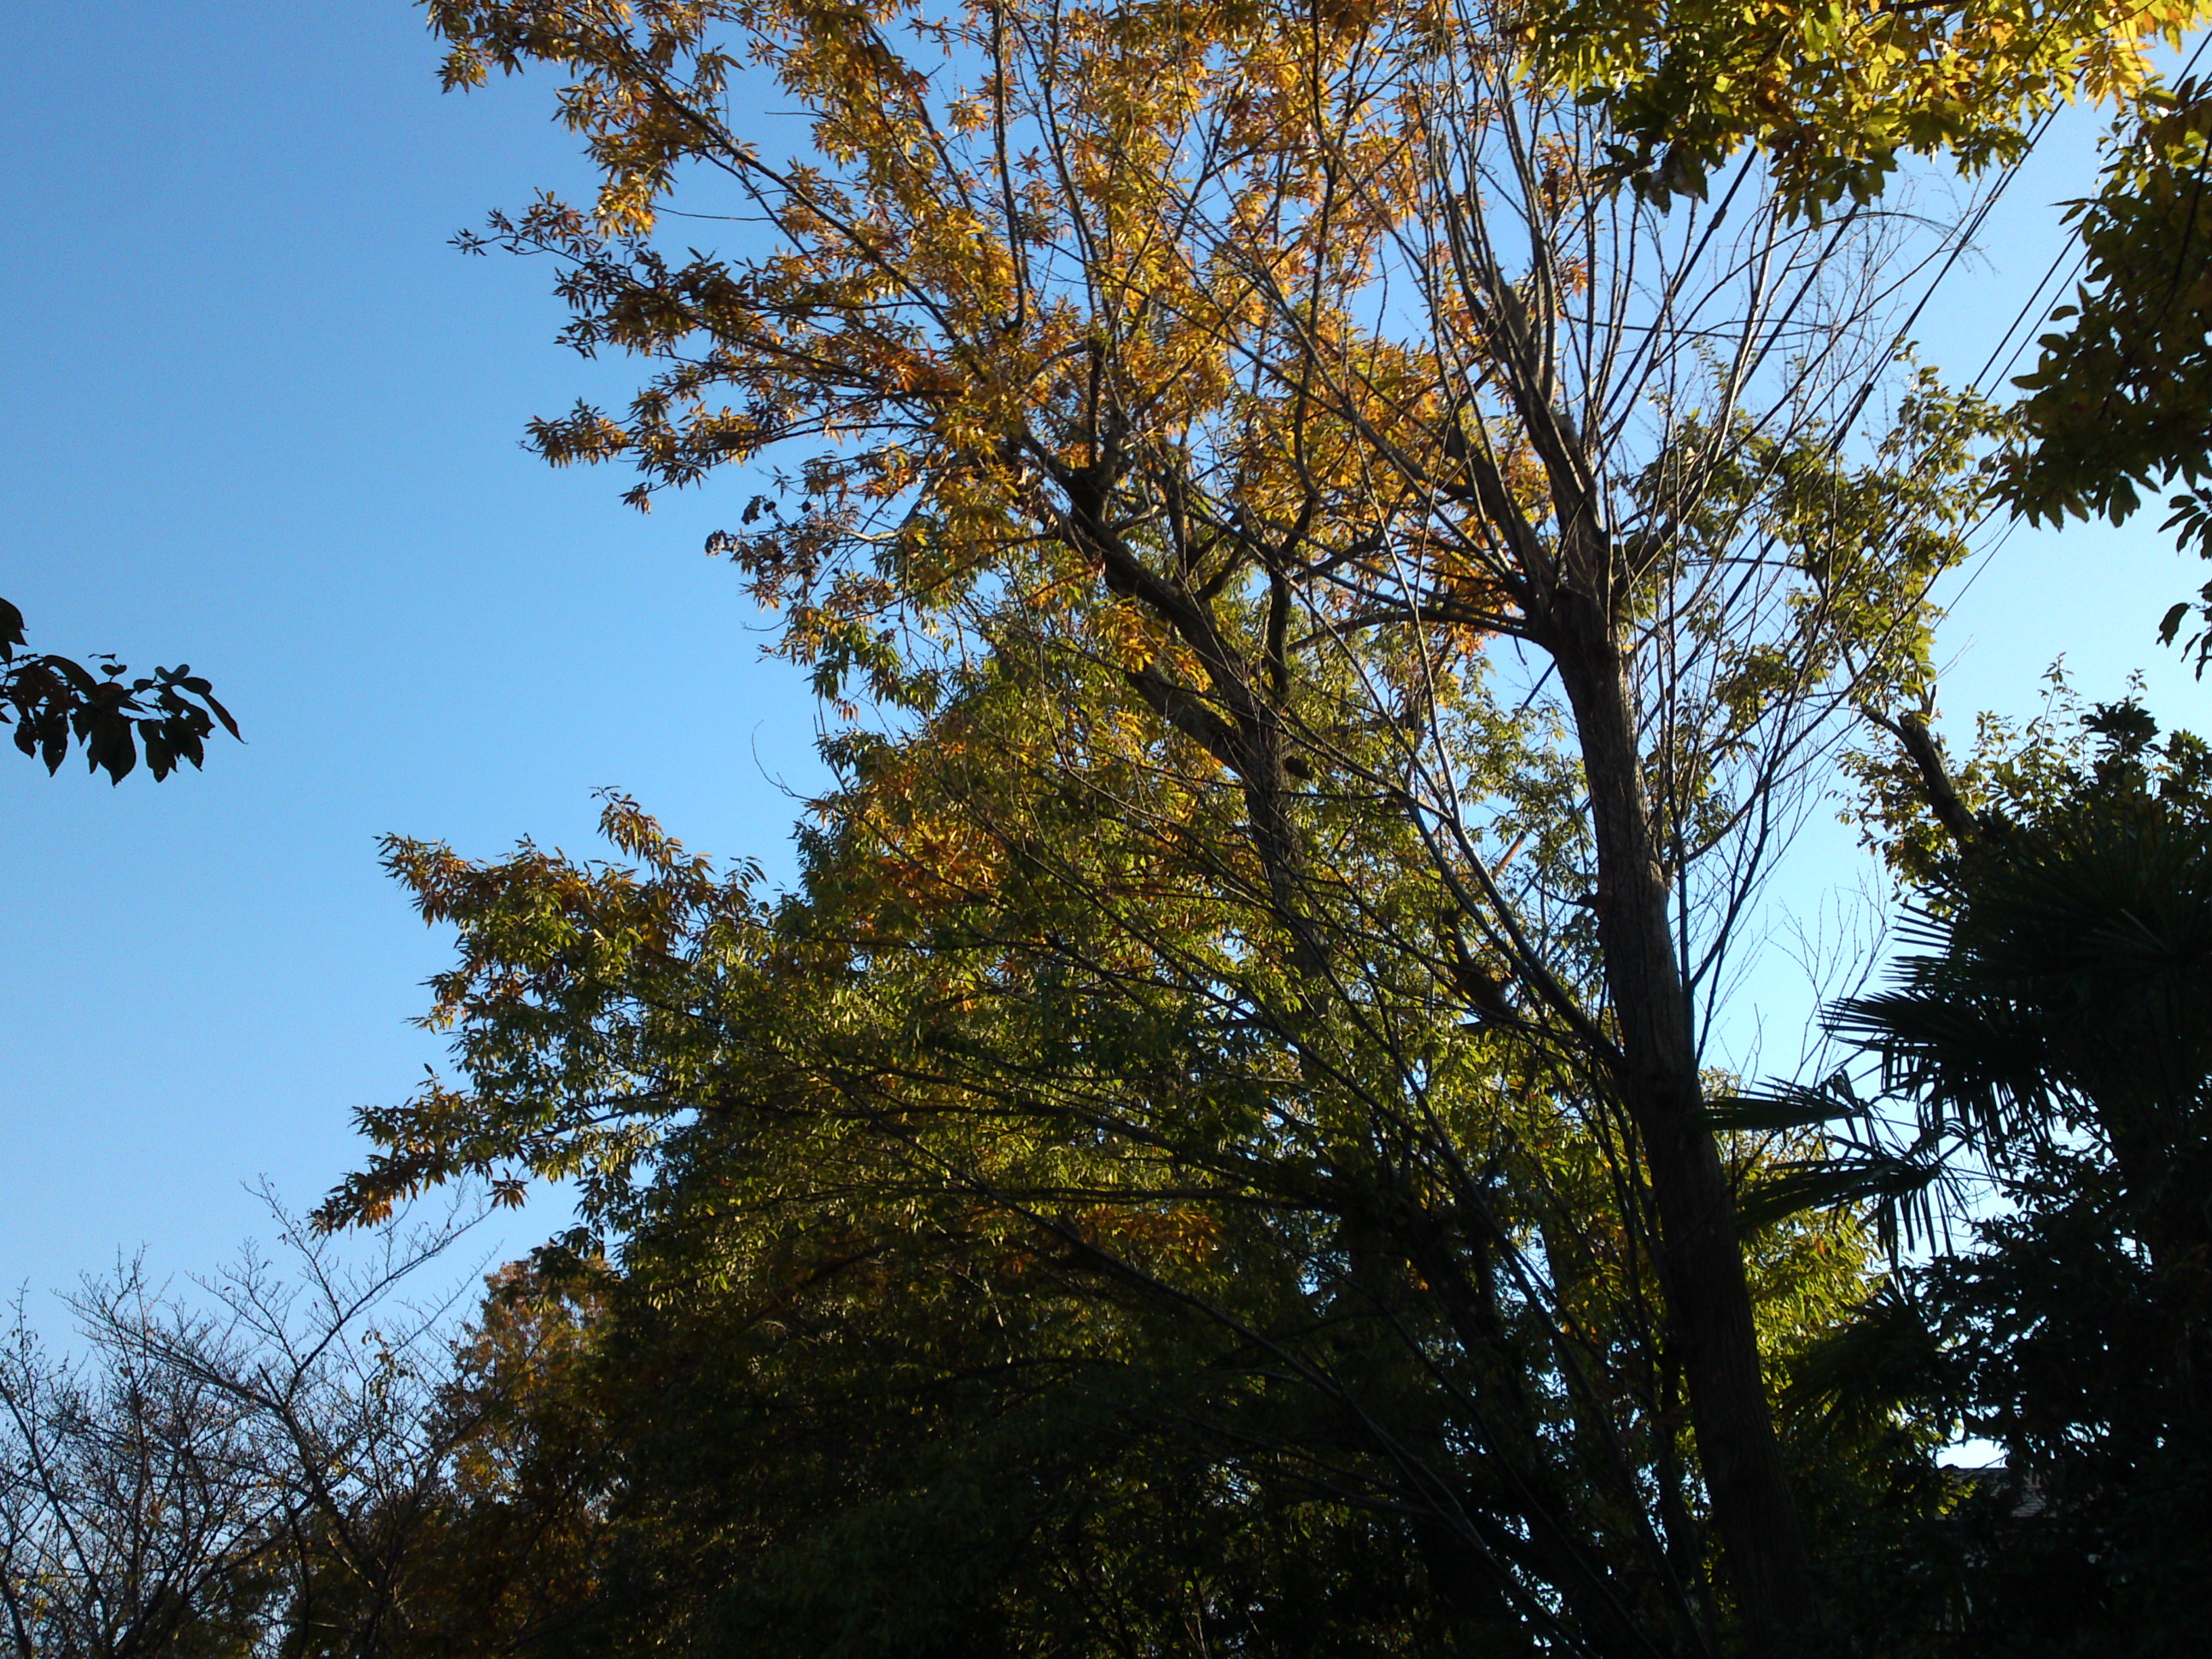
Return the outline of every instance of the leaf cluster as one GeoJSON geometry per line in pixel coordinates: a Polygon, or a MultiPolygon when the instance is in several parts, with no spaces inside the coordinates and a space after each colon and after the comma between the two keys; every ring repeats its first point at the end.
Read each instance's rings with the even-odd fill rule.
{"type": "Polygon", "coordinates": [[[91,771],[105,769],[118,784],[137,766],[142,744],[148,768],[158,781],[185,761],[200,769],[206,741],[219,722],[235,739],[240,734],[235,720],[212,693],[210,681],[190,673],[189,665],[155,669],[152,677],[127,679],[128,667],[112,658],[94,656],[101,665],[97,676],[74,659],[51,654],[17,655],[25,641],[23,617],[15,605],[0,599],[0,723],[13,723],[15,746],[27,757],[43,760],[50,774],[58,769],[73,741],[82,747],[91,771]]]}
{"type": "MultiPolygon", "coordinates": [[[[2212,425],[2203,416],[2212,389],[2212,292],[2204,276],[2212,222],[2205,200],[2212,105],[2203,83],[2186,80],[2170,88],[2150,89],[2118,138],[2099,193],[2069,210],[2080,234],[2087,268],[2073,302],[2051,314],[2069,326],[2041,337],[2038,365],[2016,382],[2030,393],[2021,406],[2025,442],[2008,460],[1999,483],[2007,499],[2033,522],[2105,517],[2117,526],[2137,510],[2145,492],[2178,483],[2191,488],[2172,498],[2165,528],[2178,531],[2179,545],[2212,556],[2204,483],[2212,474],[2212,425]]],[[[2186,602],[2173,605],[2160,625],[2160,639],[2171,644],[2191,611],[2186,602]]],[[[2202,633],[2193,638],[2200,674],[2212,647],[2202,633]]]]}
{"type": "Polygon", "coordinates": [[[1539,0],[1517,14],[1545,72],[1605,108],[1618,133],[1609,164],[1658,199],[1705,194],[1709,176],[1745,145],[1767,155],[1790,199],[1813,214],[1876,201],[1904,157],[1947,157],[1969,172],[2017,162],[2027,151],[2042,116],[2075,100],[2127,102],[2156,85],[2151,55],[2203,27],[2208,14],[2195,0],[1936,0],[1905,4],[1657,5],[1539,0]]]}

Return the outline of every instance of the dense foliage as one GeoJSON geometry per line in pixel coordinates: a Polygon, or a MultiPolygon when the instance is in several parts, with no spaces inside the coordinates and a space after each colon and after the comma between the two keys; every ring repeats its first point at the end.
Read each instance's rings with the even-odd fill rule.
{"type": "Polygon", "coordinates": [[[1522,15],[1547,69],[1604,104],[1620,136],[1612,154],[1647,190],[1703,191],[1709,170],[1750,144],[1769,155],[1790,196],[1814,211],[1876,200],[1905,159],[1943,155],[1971,170],[2015,162],[2033,146],[2042,117],[2075,100],[2129,101],[2157,86],[2151,58],[2205,24],[2206,9],[2189,0],[2056,0],[1984,3],[1671,5],[1540,0],[1522,15]]]}
{"type": "MultiPolygon", "coordinates": [[[[1616,1111],[1500,1018],[1472,1019],[1416,871],[1409,901],[1381,881],[1395,816],[1357,796],[1316,808],[1370,875],[1329,929],[1366,937],[1359,1003],[1322,1004],[1231,930],[1256,908],[1218,890],[1236,828],[1133,762],[1082,774],[1016,770],[981,727],[994,713],[1024,728],[1069,688],[993,683],[894,750],[872,751],[811,850],[805,892],[765,908],[615,801],[607,826],[642,868],[586,867],[530,849],[489,867],[404,842],[392,854],[431,915],[459,925],[465,965],[440,984],[476,1090],[371,1118],[391,1154],[353,1190],[352,1206],[465,1166],[574,1171],[623,1252],[610,1283],[593,1235],[541,1259],[547,1287],[602,1292],[619,1583],[653,1587],[611,1605],[639,1644],[736,1640],[779,1651],[854,1650],[1090,1650],[1107,1613],[1145,1650],[1205,1627],[1222,1644],[1289,1652],[1559,1644],[1603,1652],[1696,1644],[1712,1564],[1690,1467],[1680,1381],[1648,1279],[1633,1152],[1616,1111]]],[[[1840,1216],[1777,1229],[1753,1251],[1756,1284],[1778,1348],[1827,1325],[1860,1294],[1865,1243],[1840,1216]]]]}
{"type": "MultiPolygon", "coordinates": [[[[2069,210],[2079,227],[2085,270],[2074,301],[2052,314],[2066,328],[2043,337],[2038,366],[2018,382],[2031,392],[2021,409],[2029,443],[2008,460],[2002,483],[2008,498],[2032,518],[2055,523],[2102,515],[2118,525],[2136,511],[2145,494],[2181,483],[2165,527],[2179,531],[2180,545],[2212,557],[2212,295],[2207,276],[2212,216],[2205,199],[2212,106],[2203,84],[2187,81],[2148,94],[2116,144],[2102,190],[2069,210]]],[[[2159,631],[2171,644],[2191,613],[2186,601],[2169,610],[2159,631]]],[[[2212,653],[2212,631],[2191,638],[2199,673],[2212,653]]],[[[2212,617],[2212,584],[2197,606],[2200,617],[2212,617]]]]}
{"type": "Polygon", "coordinates": [[[2164,1654],[2187,1650],[2212,1613],[2205,1569],[2212,1532],[2212,1456],[2204,1394],[2212,1249],[2212,755],[2186,732],[2160,742],[2146,712],[2126,703],[2091,711],[2072,733],[2048,722],[1977,757],[1978,830],[1943,859],[1925,890],[1919,952],[1902,961],[1889,988],[1843,1004],[1838,1023],[1881,1060],[1884,1082],[1913,1106],[1923,1141],[1942,1140],[1992,1182],[1966,1244],[1899,1274],[1868,1315],[1830,1336],[1809,1368],[1832,1410],[1960,1425],[2005,1454],[1948,1524],[1962,1650],[2007,1654],[2164,1654]]]}
{"type": "MultiPolygon", "coordinates": [[[[15,1351],[0,1529],[16,1649],[40,1653],[1656,1656],[2166,1652],[2203,1622],[2204,1276],[2212,1237],[2205,1004],[2212,882],[2205,750],[2126,705],[1987,740],[1955,773],[1932,733],[1934,586],[1967,555],[1992,471],[2034,512],[2112,511],[2200,459],[2161,363],[2202,355],[2180,289],[2154,302],[2139,246],[2192,225],[2197,94],[2157,90],[2145,53],[2199,21],[2189,3],[1719,10],[1389,0],[1355,5],[431,0],[451,87],[548,69],[602,179],[588,207],[546,197],[463,244],[550,256],[576,347],[642,361],[636,396],[532,425],[548,460],[635,464],[636,502],[741,468],[750,499],[712,544],[782,623],[774,647],[811,674],[834,785],[809,805],[794,886],[691,854],[629,799],[606,799],[611,861],[389,839],[387,866],[460,947],[425,1023],[453,1034],[453,1073],[361,1118],[374,1151],[317,1215],[325,1230],[381,1226],[429,1188],[570,1182],[579,1224],[501,1274],[447,1364],[310,1263],[312,1318],[252,1277],[212,1325],[139,1295],[87,1304],[105,1370],[15,1351]],[[1966,232],[1884,203],[1900,157],[1944,155],[1969,175],[2024,155],[2040,113],[2075,95],[2160,109],[2081,218],[2098,266],[2016,417],[1912,368],[1901,334],[1966,232]],[[1923,915],[1893,983],[1831,1011],[1843,1048],[1820,1082],[1756,1089],[1711,1061],[1765,877],[1857,730],[1856,816],[1923,915]],[[766,89],[806,118],[802,154],[773,159],[747,112],[766,89]],[[743,222],[720,252],[672,242],[673,215],[743,222]],[[2001,1472],[1939,1466],[1962,1432],[2004,1447],[2001,1472]]],[[[33,748],[66,751],[70,696],[191,726],[129,726],[171,764],[227,716],[183,671],[124,690],[50,668],[33,748]]]]}

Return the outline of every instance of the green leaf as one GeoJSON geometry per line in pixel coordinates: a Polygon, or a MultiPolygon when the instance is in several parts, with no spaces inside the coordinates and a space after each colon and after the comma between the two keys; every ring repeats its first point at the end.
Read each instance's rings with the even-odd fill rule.
{"type": "Polygon", "coordinates": [[[1923,1194],[1943,1175],[1941,1161],[1918,1151],[1898,1154],[1869,1149],[1834,1158],[1804,1161],[1780,1165],[1774,1176],[1746,1192],[1736,1207],[1740,1229],[1748,1233],[1803,1212],[1875,1200],[1890,1207],[1923,1194]]]}
{"type": "Polygon", "coordinates": [[[1708,1101],[1705,1112],[1705,1121],[1718,1131],[1776,1132],[1809,1127],[1856,1115],[1863,1109],[1856,1101],[1840,1099],[1815,1090],[1794,1090],[1778,1095],[1724,1097],[1708,1101]]]}

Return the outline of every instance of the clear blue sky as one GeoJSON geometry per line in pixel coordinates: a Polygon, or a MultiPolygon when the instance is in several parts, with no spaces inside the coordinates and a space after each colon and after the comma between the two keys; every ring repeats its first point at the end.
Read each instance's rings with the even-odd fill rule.
{"type": "Polygon", "coordinates": [[[260,1221],[240,1183],[265,1172],[297,1200],[318,1197],[355,1156],[349,1109],[402,1095],[440,1044],[405,1024],[446,951],[375,867],[374,838],[395,830],[490,854],[523,835],[586,851],[599,785],[630,789],[702,844],[784,863],[793,805],[774,780],[813,787],[810,705],[793,675],[758,661],[757,620],[730,572],[700,553],[722,504],[696,495],[643,518],[618,503],[614,474],[553,474],[517,447],[524,420],[573,399],[593,370],[550,343],[562,317],[542,264],[461,258],[445,244],[488,208],[581,176],[535,84],[467,100],[438,94],[434,45],[405,0],[253,0],[221,6],[87,0],[0,9],[8,166],[0,171],[0,307],[6,425],[0,440],[0,591],[26,611],[34,647],[191,664],[213,677],[249,741],[218,746],[204,774],[121,785],[0,761],[0,1285],[64,1285],[127,1245],[173,1269],[213,1262],[260,1221]]]}
{"type": "MultiPolygon", "coordinates": [[[[550,473],[517,447],[523,421],[623,375],[557,352],[544,266],[460,258],[445,241],[485,210],[580,176],[538,82],[441,98],[434,46],[406,0],[242,1],[224,6],[82,0],[0,11],[4,128],[0,580],[43,648],[191,663],[214,678],[251,739],[159,787],[0,764],[0,1286],[58,1287],[137,1247],[170,1271],[211,1264],[261,1223],[240,1183],[265,1172],[299,1200],[316,1198],[356,1155],[349,1109],[401,1096],[440,1044],[405,1024],[447,951],[375,868],[374,836],[397,830],[492,854],[524,835],[584,850],[601,784],[631,790],[694,844],[787,868],[792,795],[816,783],[810,706],[793,675],[757,659],[761,635],[732,574],[698,550],[731,503],[711,489],[641,518],[619,506],[614,473],[550,473]]],[[[2030,706],[2041,668],[2063,650],[2093,695],[2144,665],[2163,712],[2206,726],[2206,697],[2149,639],[2158,613],[2202,580],[2150,526],[2014,540],[1958,607],[1948,711],[2030,706]]],[[[1964,276],[1923,331],[1930,357],[1968,375],[2057,248],[2050,200],[2084,187],[2093,126],[2075,122],[1992,231],[1993,268],[1964,276]]],[[[1808,895],[1842,869],[1839,836],[1822,836],[1790,883],[1808,895]]]]}

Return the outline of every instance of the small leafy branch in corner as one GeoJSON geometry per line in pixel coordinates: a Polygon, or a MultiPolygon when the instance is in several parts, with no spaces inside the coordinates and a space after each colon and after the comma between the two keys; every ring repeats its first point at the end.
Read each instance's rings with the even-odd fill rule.
{"type": "Polygon", "coordinates": [[[82,747],[91,770],[105,769],[116,784],[137,767],[140,744],[155,781],[164,779],[182,760],[201,768],[206,741],[218,723],[236,739],[240,734],[234,719],[212,693],[210,681],[190,673],[189,665],[155,668],[151,678],[127,678],[128,666],[105,653],[94,653],[97,674],[72,659],[50,654],[15,654],[25,641],[24,619],[16,606],[0,599],[0,722],[13,722],[15,744],[24,755],[43,760],[51,774],[58,769],[74,740],[82,747]]]}

